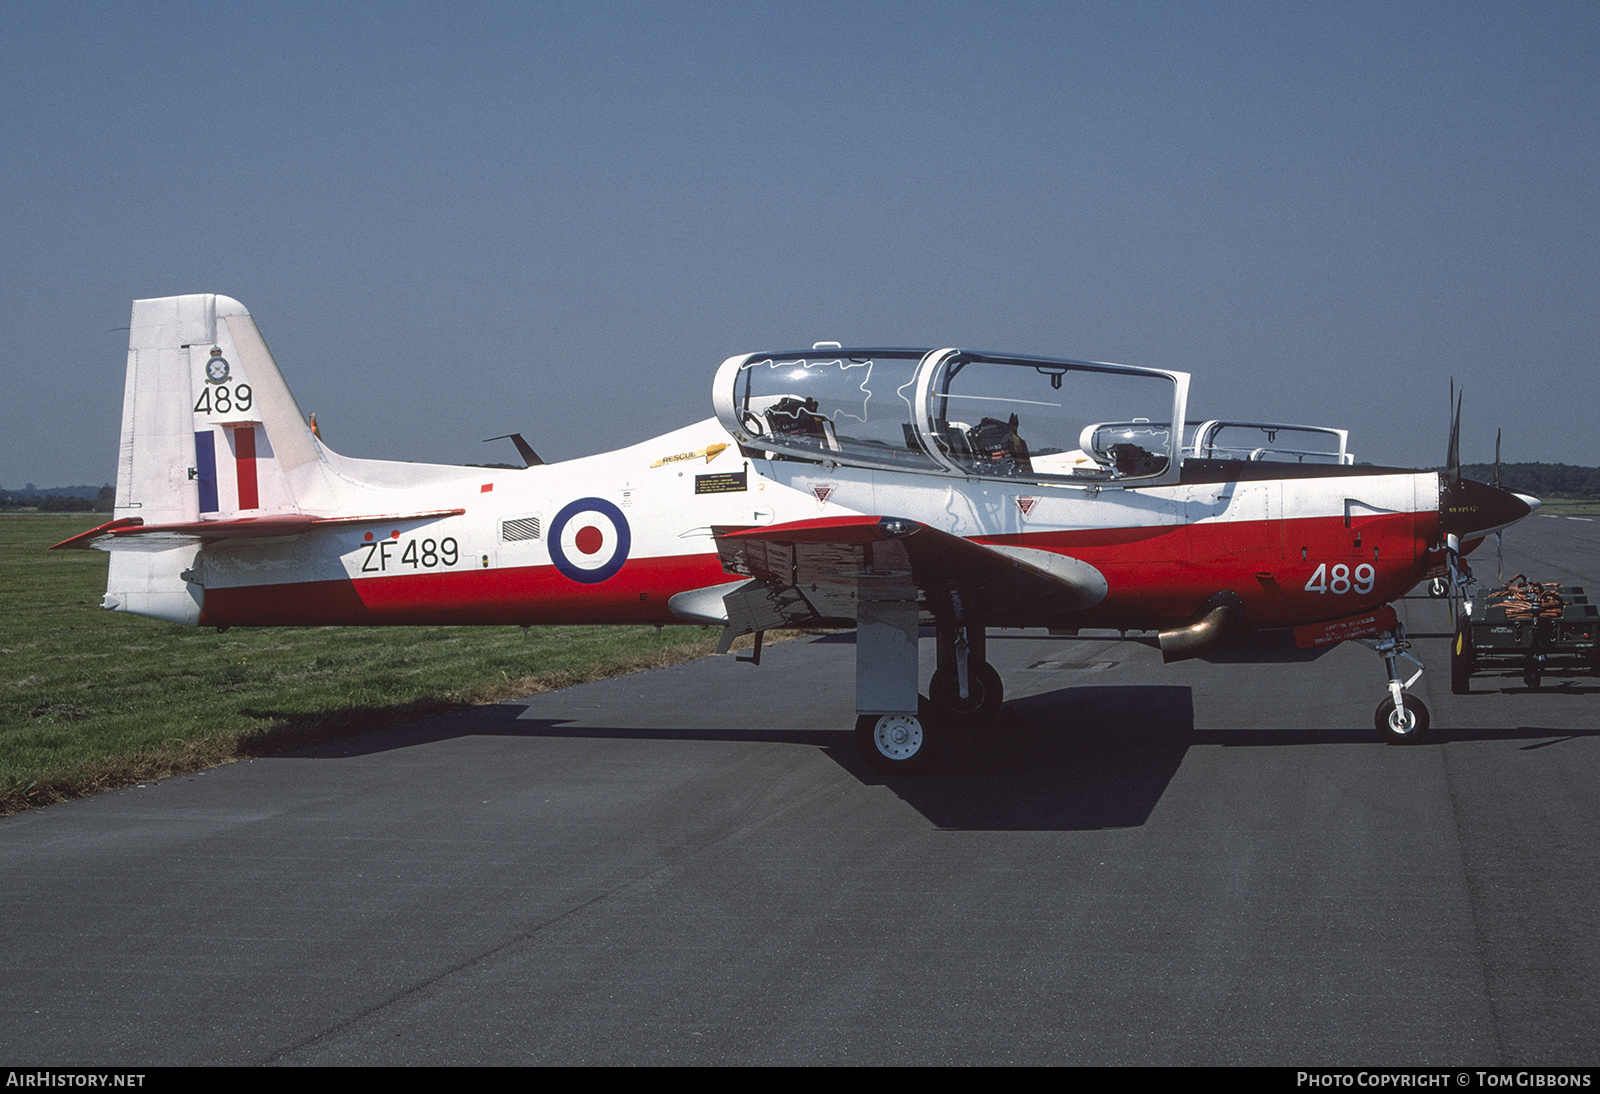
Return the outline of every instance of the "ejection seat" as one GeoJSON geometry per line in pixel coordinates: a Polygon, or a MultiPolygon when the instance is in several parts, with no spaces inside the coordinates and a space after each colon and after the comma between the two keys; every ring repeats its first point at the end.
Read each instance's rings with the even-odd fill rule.
{"type": "Polygon", "coordinates": [[[1013,413],[1006,422],[990,417],[985,417],[967,432],[967,441],[976,467],[987,473],[1007,475],[1028,475],[1032,473],[1032,465],[1027,445],[1018,432],[1019,418],[1013,413]]]}

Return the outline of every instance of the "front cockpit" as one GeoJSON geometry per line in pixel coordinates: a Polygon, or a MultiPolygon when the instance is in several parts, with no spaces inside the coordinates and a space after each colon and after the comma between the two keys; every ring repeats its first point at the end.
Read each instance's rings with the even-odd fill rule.
{"type": "Polygon", "coordinates": [[[714,399],[719,421],[748,452],[768,458],[860,466],[870,468],[1083,485],[1151,485],[1176,482],[1184,452],[1184,433],[1169,424],[1184,421],[1188,374],[1111,364],[973,353],[954,349],[846,349],[821,345],[808,352],[743,355],[726,360],[718,374],[714,399]]]}

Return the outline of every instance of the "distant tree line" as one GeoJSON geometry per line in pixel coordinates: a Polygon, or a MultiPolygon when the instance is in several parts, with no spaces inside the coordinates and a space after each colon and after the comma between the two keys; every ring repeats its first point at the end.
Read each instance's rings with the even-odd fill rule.
{"type": "MultiPolygon", "coordinates": [[[[1600,468],[1544,463],[1503,463],[1500,470],[1501,485],[1507,489],[1543,498],[1557,496],[1594,498],[1600,496],[1600,468]]],[[[1495,471],[1493,464],[1462,464],[1463,477],[1492,484],[1495,471]]]]}
{"type": "Polygon", "coordinates": [[[87,486],[63,487],[40,489],[30,483],[22,490],[7,490],[0,487],[0,511],[26,509],[42,512],[111,512],[114,506],[115,490],[110,484],[99,487],[87,486]]]}

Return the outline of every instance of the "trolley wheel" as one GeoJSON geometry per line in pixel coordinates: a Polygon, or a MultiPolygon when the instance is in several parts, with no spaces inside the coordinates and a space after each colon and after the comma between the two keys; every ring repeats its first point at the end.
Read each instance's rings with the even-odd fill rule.
{"type": "Polygon", "coordinates": [[[1470,616],[1463,614],[1458,618],[1455,637],[1451,652],[1451,686],[1453,694],[1462,695],[1470,694],[1470,681],[1476,667],[1476,658],[1473,642],[1470,616]]]}

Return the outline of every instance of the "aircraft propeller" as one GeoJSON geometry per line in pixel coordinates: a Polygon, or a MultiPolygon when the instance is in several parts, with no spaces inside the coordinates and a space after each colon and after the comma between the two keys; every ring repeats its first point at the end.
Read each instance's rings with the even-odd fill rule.
{"type": "Polygon", "coordinates": [[[1483,538],[1493,531],[1498,535],[1504,527],[1530,514],[1539,504],[1538,499],[1506,490],[1501,484],[1500,451],[1501,435],[1497,430],[1494,485],[1463,479],[1459,452],[1462,393],[1456,390],[1452,378],[1450,395],[1452,415],[1445,470],[1440,473],[1440,530],[1446,550],[1447,590],[1453,624],[1459,609],[1458,600],[1469,591],[1473,578],[1462,552],[1462,542],[1483,538]]]}
{"type": "Polygon", "coordinates": [[[1441,491],[1441,529],[1445,532],[1448,597],[1452,625],[1457,613],[1457,603],[1463,592],[1469,575],[1464,573],[1461,558],[1459,532],[1449,529],[1444,519],[1447,512],[1446,497],[1461,493],[1462,482],[1459,451],[1461,410],[1464,390],[1457,392],[1452,377],[1450,383],[1450,400],[1451,422],[1448,441],[1446,466],[1448,479],[1441,491]]]}
{"type": "MultiPolygon", "coordinates": [[[[1497,427],[1494,464],[1494,477],[1493,484],[1495,488],[1502,489],[1501,466],[1501,448],[1502,430],[1497,427]]],[[[1504,582],[1503,549],[1503,529],[1496,531],[1497,549],[1497,580],[1504,582]]]]}

